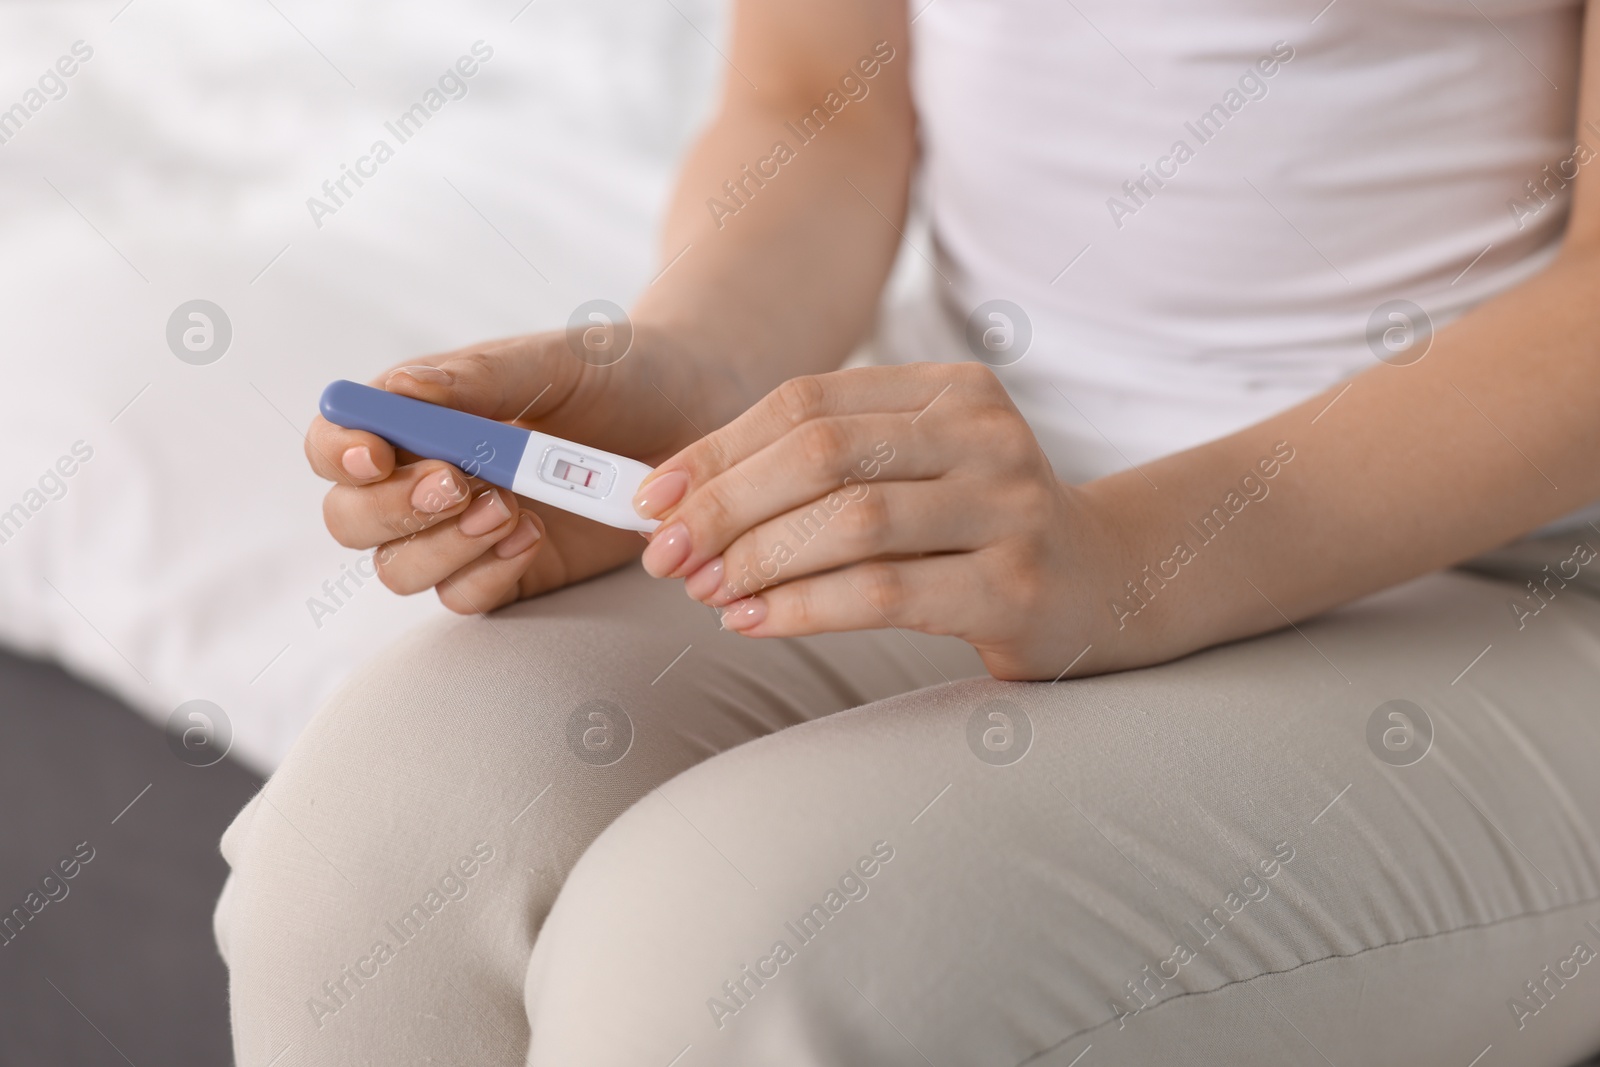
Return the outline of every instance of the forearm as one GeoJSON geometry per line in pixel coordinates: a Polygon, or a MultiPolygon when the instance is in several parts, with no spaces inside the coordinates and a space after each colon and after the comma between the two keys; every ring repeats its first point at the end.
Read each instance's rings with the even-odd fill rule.
{"type": "Polygon", "coordinates": [[[1376,365],[1344,384],[1238,434],[1081,487],[1095,514],[1115,517],[1122,553],[1092,592],[1103,638],[1094,656],[1106,668],[1140,665],[1274,628],[1490,549],[1600,497],[1600,305],[1593,298],[1600,275],[1600,243],[1574,245],[1546,272],[1438,332],[1426,357],[1411,366],[1376,365]]]}
{"type": "Polygon", "coordinates": [[[633,311],[639,327],[663,337],[677,359],[698,362],[708,378],[731,383],[736,412],[787,378],[836,368],[869,328],[898,245],[914,151],[913,121],[906,77],[907,55],[891,19],[861,17],[799,72],[763,58],[762,45],[736,46],[755,30],[736,31],[734,61],[763,87],[758,93],[732,72],[721,111],[685,161],[660,241],[662,274],[647,288],[633,311]],[[818,107],[828,121],[801,122],[818,107]],[[853,78],[850,96],[839,85],[846,76],[853,78]]]}

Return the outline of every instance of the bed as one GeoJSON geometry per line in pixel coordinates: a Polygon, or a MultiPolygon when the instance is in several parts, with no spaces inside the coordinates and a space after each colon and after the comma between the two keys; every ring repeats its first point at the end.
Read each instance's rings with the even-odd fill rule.
{"type": "Polygon", "coordinates": [[[0,1063],[227,1063],[225,977],[210,936],[209,913],[225,872],[215,846],[222,829],[287,750],[311,714],[357,662],[440,609],[430,596],[401,599],[360,575],[362,554],[338,547],[320,526],[321,483],[305,468],[300,437],[328,380],[367,377],[398,359],[475,340],[561,325],[580,302],[601,296],[626,305],[652,274],[652,234],[676,158],[708,110],[720,68],[721,6],[711,0],[586,0],[585,4],[358,2],[342,5],[68,0],[0,6],[0,68],[8,72],[0,112],[0,322],[7,354],[0,406],[0,650],[0,899],[26,913],[0,948],[0,1063]],[[170,742],[196,727],[196,705],[226,759],[198,767],[170,742]],[[363,159],[381,138],[394,149],[381,166],[363,159]],[[205,328],[181,309],[212,305],[205,328]]]}

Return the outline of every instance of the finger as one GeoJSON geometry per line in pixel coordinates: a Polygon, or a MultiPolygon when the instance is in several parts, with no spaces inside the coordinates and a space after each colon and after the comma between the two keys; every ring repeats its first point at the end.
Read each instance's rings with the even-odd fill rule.
{"type": "Polygon", "coordinates": [[[543,504],[532,504],[545,532],[545,547],[535,554],[532,564],[521,580],[520,595],[524,597],[536,596],[605,572],[639,556],[646,543],[638,532],[604,526],[566,511],[543,504]]]}
{"type": "Polygon", "coordinates": [[[515,527],[489,550],[458,569],[435,585],[441,604],[457,614],[485,614],[519,598],[521,580],[532,564],[545,538],[545,531],[535,513],[525,509],[519,514],[515,527]]]}
{"type": "Polygon", "coordinates": [[[342,485],[366,485],[386,479],[396,466],[395,451],[386,441],[372,434],[336,426],[319,415],[313,419],[304,441],[305,454],[312,469],[318,476],[342,485]]]}
{"type": "Polygon", "coordinates": [[[643,557],[647,570],[656,577],[687,575],[719,554],[738,537],[763,522],[826,497],[835,504],[834,495],[858,496],[862,488],[880,477],[908,480],[939,477],[957,462],[964,446],[958,434],[927,434],[901,414],[819,418],[802,425],[733,468],[719,474],[691,492],[668,516],[643,557]]]}
{"type": "Polygon", "coordinates": [[[408,537],[388,542],[374,556],[380,580],[395,593],[407,595],[432,588],[512,534],[518,525],[515,499],[503,490],[487,489],[473,497],[471,504],[454,519],[431,527],[408,537]]]}
{"type": "Polygon", "coordinates": [[[991,540],[993,510],[970,507],[970,493],[957,482],[933,480],[917,482],[890,482],[858,487],[857,494],[835,493],[762,524],[735,540],[726,552],[704,564],[684,581],[689,596],[718,607],[782,583],[878,557],[975,550],[991,540]]]}
{"type": "MultiPolygon", "coordinates": [[[[671,471],[685,471],[691,485],[701,485],[807,422],[838,415],[899,412],[913,418],[944,391],[965,379],[976,381],[976,373],[965,368],[973,365],[992,379],[992,373],[980,364],[915,364],[895,366],[859,368],[787,380],[733,421],[692,444],[660,465],[645,485],[671,471]]],[[[655,495],[641,491],[639,500],[655,509],[646,516],[655,518],[676,502],[660,503],[655,495]]]]}
{"type": "Polygon", "coordinates": [[[983,621],[972,614],[983,611],[986,598],[972,552],[900,561],[873,561],[781,584],[752,597],[734,602],[723,609],[722,618],[725,628],[754,637],[792,636],[894,627],[929,633],[962,636],[980,629],[983,621]]]}
{"type": "Polygon", "coordinates": [[[534,420],[558,407],[577,387],[583,363],[558,347],[561,337],[543,334],[473,346],[395,368],[379,384],[390,391],[499,421],[534,420]]]}
{"type": "Polygon", "coordinates": [[[465,511],[471,499],[471,483],[458,469],[439,461],[429,460],[398,468],[391,477],[377,483],[360,486],[337,484],[324,497],[323,514],[326,526],[340,544],[352,548],[368,548],[417,533],[465,511]]]}

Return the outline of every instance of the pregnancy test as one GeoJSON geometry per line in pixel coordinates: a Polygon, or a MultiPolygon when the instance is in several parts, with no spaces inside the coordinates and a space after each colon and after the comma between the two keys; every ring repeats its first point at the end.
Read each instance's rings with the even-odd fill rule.
{"type": "Polygon", "coordinates": [[[327,420],[342,427],[373,433],[393,445],[422,457],[446,461],[472,476],[517,494],[616,528],[652,533],[660,522],[638,517],[631,500],[653,468],[641,462],[536,431],[532,431],[342,379],[327,386],[320,399],[320,411],[327,420]]]}

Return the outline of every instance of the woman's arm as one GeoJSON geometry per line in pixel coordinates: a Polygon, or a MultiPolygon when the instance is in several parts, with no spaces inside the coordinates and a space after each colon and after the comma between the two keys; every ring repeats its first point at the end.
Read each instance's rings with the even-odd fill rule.
{"type": "MultiPolygon", "coordinates": [[[[748,0],[738,3],[725,102],[686,165],[666,230],[662,272],[635,307],[630,348],[619,361],[573,358],[587,347],[588,331],[550,331],[412,359],[373,382],[403,395],[534,428],[655,463],[733,418],[783,378],[836,366],[868,326],[899,238],[888,219],[902,215],[913,149],[903,6],[898,0],[748,0]]],[[[482,612],[601,573],[639,555],[640,539],[488,486],[438,461],[410,462],[375,435],[339,428],[318,417],[308,433],[306,453],[314,471],[334,484],[324,502],[325,522],[341,545],[374,549],[378,576],[392,590],[407,594],[433,588],[454,612],[482,612]]]]}
{"type": "Polygon", "coordinates": [[[733,375],[738,385],[732,417],[789,376],[836,369],[869,328],[897,250],[915,149],[905,8],[901,0],[747,0],[736,4],[721,110],[683,164],[661,241],[662,274],[638,301],[632,313],[639,328],[664,333],[685,358],[733,375]]]}
{"type": "MultiPolygon", "coordinates": [[[[1129,541],[1128,574],[1103,584],[1102,599],[1119,596],[1118,585],[1171,557],[1176,540],[1200,541],[1190,528],[1240,482],[1280,442],[1288,442],[1295,456],[1270,483],[1268,499],[1250,504],[1136,615],[1118,620],[1095,651],[1109,668],[1163,660],[1217,642],[1260,633],[1498,546],[1600,497],[1600,179],[1592,165],[1578,172],[1563,253],[1549,269],[1440,330],[1426,356],[1410,366],[1375,365],[1348,382],[1235,435],[1143,466],[1143,473],[1127,471],[1083,487],[1094,511],[1122,517],[1129,541]]],[[[1578,123],[1600,123],[1600,3],[1589,4],[1578,123]]],[[[1127,610],[1140,607],[1122,588],[1119,599],[1127,610]]]]}
{"type": "MultiPolygon", "coordinates": [[[[1427,356],[1408,367],[1379,364],[1339,387],[1237,434],[1083,486],[1057,483],[1025,424],[987,369],[976,365],[891,367],[823,375],[788,383],[729,425],[663,463],[642,497],[642,511],[665,518],[643,559],[652,574],[686,578],[690,594],[723,608],[728,626],[756,637],[893,625],[960,636],[974,645],[999,678],[1049,678],[1150,665],[1226,640],[1257,634],[1500,545],[1600,496],[1600,182],[1591,168],[1578,175],[1564,251],[1549,270],[1439,331],[1427,356]]],[[[1600,19],[1588,21],[1580,122],[1600,121],[1600,19]]]]}
{"type": "Polygon", "coordinates": [[[1441,330],[1424,360],[1408,367],[1375,366],[1338,388],[1232,436],[1146,465],[1139,471],[1126,471],[1082,487],[1093,511],[1118,518],[1129,544],[1124,574],[1102,584],[1101,593],[1131,615],[1107,606],[1106,621],[1116,620],[1097,649],[1107,669],[1160,661],[1217,642],[1259,633],[1488,550],[1600,497],[1600,250],[1594,236],[1574,228],[1561,258],[1544,273],[1441,330]],[[1157,570],[1184,538],[1199,551],[1177,579],[1141,605],[1120,582],[1143,580],[1145,564],[1157,570]],[[1270,496],[1247,505],[1213,540],[1203,542],[1195,529],[1231,491],[1236,500],[1249,498],[1240,481],[1251,474],[1270,496]],[[1259,460],[1281,450],[1284,441],[1294,456],[1269,482],[1255,468],[1259,460]]]}

